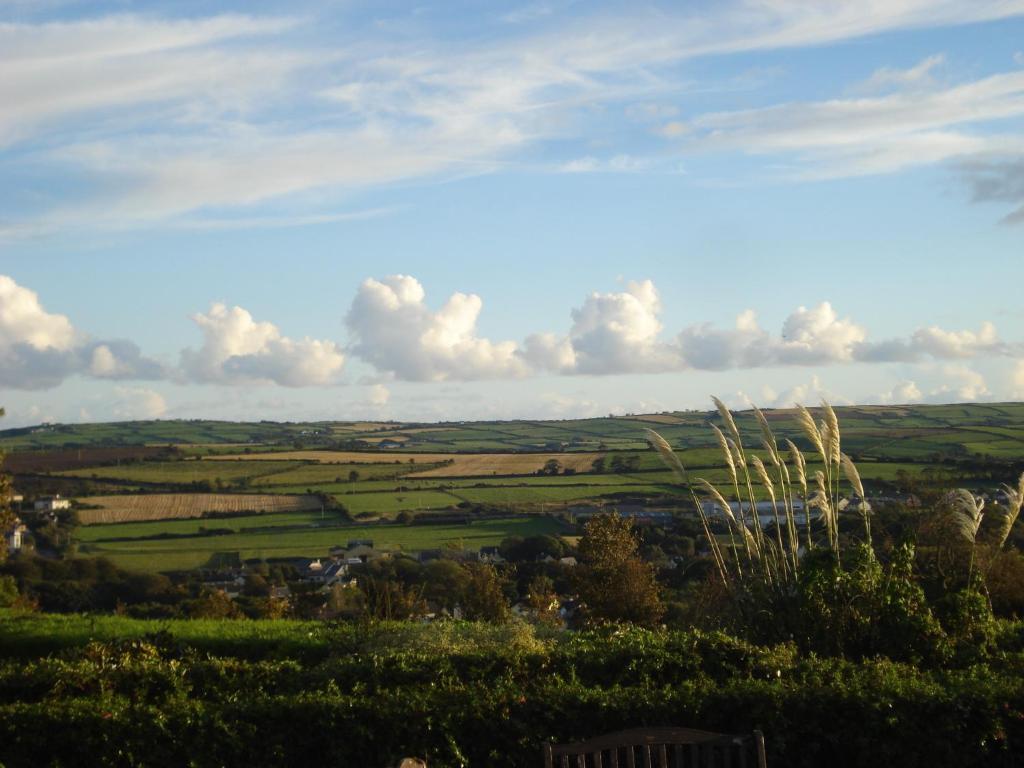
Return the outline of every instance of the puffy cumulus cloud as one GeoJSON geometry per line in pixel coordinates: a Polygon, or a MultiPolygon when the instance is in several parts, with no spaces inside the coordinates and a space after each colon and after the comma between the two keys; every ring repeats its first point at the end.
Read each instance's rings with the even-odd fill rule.
{"type": "Polygon", "coordinates": [[[992,395],[983,375],[978,372],[964,365],[945,365],[940,369],[941,382],[938,386],[931,390],[926,398],[929,402],[944,403],[953,401],[960,402],[970,402],[987,399],[992,395]]]}
{"type": "Polygon", "coordinates": [[[924,398],[923,394],[917,383],[911,380],[906,380],[897,383],[890,391],[881,394],[875,400],[878,404],[889,405],[913,404],[921,402],[924,398]]]}
{"type": "Polygon", "coordinates": [[[1024,399],[1024,360],[1018,360],[1011,378],[1013,397],[1016,399],[1024,399]]]}
{"type": "Polygon", "coordinates": [[[204,343],[200,350],[184,349],[181,356],[181,369],[185,376],[195,381],[213,383],[270,382],[292,387],[329,384],[337,380],[346,360],[337,343],[307,338],[296,340],[283,336],[275,325],[269,322],[257,322],[247,310],[237,306],[229,308],[222,303],[214,303],[206,314],[196,314],[191,317],[203,333],[204,343]]]}
{"type": "Polygon", "coordinates": [[[809,310],[802,306],[785,320],[782,330],[782,337],[778,345],[778,358],[781,363],[811,364],[825,362],[849,362],[854,358],[855,350],[866,338],[865,330],[848,319],[840,319],[829,302],[823,302],[816,307],[809,310]]]}
{"type": "Polygon", "coordinates": [[[0,275],[0,346],[9,346],[20,343],[39,349],[68,350],[78,341],[78,335],[67,316],[45,312],[36,293],[19,285],[9,276],[0,275]]]}
{"type": "Polygon", "coordinates": [[[159,363],[144,358],[136,345],[124,340],[97,341],[75,328],[65,315],[48,312],[43,306],[36,292],[18,284],[8,276],[0,275],[0,385],[20,389],[42,389],[55,387],[68,377],[77,374],[106,379],[135,379],[158,378],[164,373],[159,363]]]}
{"type": "Polygon", "coordinates": [[[414,381],[466,380],[522,376],[528,372],[515,341],[495,342],[476,336],[476,326],[482,307],[482,298],[473,294],[455,293],[436,312],[426,305],[424,288],[415,278],[405,275],[394,275],[379,280],[370,278],[363,282],[346,317],[346,324],[353,338],[352,352],[381,371],[400,379],[414,381]]]}
{"type": "Polygon", "coordinates": [[[151,389],[118,386],[114,391],[116,398],[112,408],[113,415],[116,419],[127,420],[142,420],[159,418],[167,412],[167,404],[164,397],[159,393],[151,389]]]}
{"type": "Polygon", "coordinates": [[[676,367],[676,354],[670,345],[659,341],[662,325],[659,319],[661,308],[660,298],[652,280],[628,283],[625,291],[614,293],[591,293],[580,307],[571,311],[573,323],[567,338],[560,338],[551,334],[538,334],[528,338],[522,355],[531,365],[551,371],[600,374],[665,371],[676,367]]]}
{"type": "Polygon", "coordinates": [[[986,355],[996,356],[1014,354],[1014,346],[1003,342],[999,337],[995,327],[991,322],[984,322],[977,332],[968,330],[950,331],[934,326],[917,329],[908,339],[898,339],[864,345],[858,352],[859,359],[870,362],[916,362],[929,358],[949,360],[969,358],[986,355]]]}
{"type": "Polygon", "coordinates": [[[865,330],[848,319],[840,318],[828,301],[811,308],[800,307],[784,320],[780,336],[774,336],[759,326],[755,313],[748,309],[737,316],[734,329],[717,329],[709,324],[694,325],[683,330],[676,338],[683,367],[705,370],[723,370],[733,368],[749,368],[782,365],[806,365],[853,361],[866,335],[865,330]]]}
{"type": "Polygon", "coordinates": [[[824,400],[834,405],[848,405],[853,403],[849,399],[826,388],[819,376],[813,375],[809,382],[799,383],[776,395],[767,402],[768,406],[774,408],[791,408],[797,405],[809,405],[824,400]]]}
{"type": "Polygon", "coordinates": [[[629,283],[625,292],[592,294],[572,314],[573,325],[568,335],[535,334],[527,338],[520,355],[535,369],[556,373],[618,374],[699,370],[716,371],[764,367],[820,365],[865,362],[918,362],[926,360],[956,360],[984,356],[1016,355],[1022,347],[1001,341],[992,323],[983,323],[979,330],[950,331],[934,326],[920,328],[905,338],[870,342],[866,329],[849,317],[842,317],[829,302],[798,308],[784,319],[778,335],[762,328],[753,309],[740,312],[732,327],[719,327],[707,322],[688,325],[669,340],[662,340],[661,305],[655,285],[649,281],[629,283]]]}

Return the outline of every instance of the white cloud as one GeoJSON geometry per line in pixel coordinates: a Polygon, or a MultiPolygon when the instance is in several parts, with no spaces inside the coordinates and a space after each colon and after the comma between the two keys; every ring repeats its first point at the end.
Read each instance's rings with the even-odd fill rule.
{"type": "Polygon", "coordinates": [[[620,154],[606,159],[601,159],[591,156],[586,156],[569,161],[559,166],[559,170],[564,173],[592,173],[596,172],[619,173],[629,173],[641,171],[650,167],[650,161],[624,154],[620,154]]]}
{"type": "MultiPolygon", "coordinates": [[[[317,48],[312,22],[233,15],[184,20],[123,16],[0,26],[0,142],[37,142],[32,162],[76,179],[80,191],[52,209],[17,218],[0,228],[5,237],[19,237],[69,226],[122,228],[205,213],[222,222],[210,208],[252,208],[286,196],[348,190],[405,180],[483,172],[496,168],[515,151],[544,140],[577,138],[592,121],[578,119],[588,108],[631,103],[629,119],[669,118],[675,108],[659,100],[684,87],[672,65],[694,57],[823,44],[894,30],[962,24],[1024,14],[1022,0],[875,0],[865,3],[736,0],[698,11],[674,12],[652,9],[565,13],[546,3],[512,13],[545,22],[542,32],[481,41],[421,39],[413,51],[406,40],[388,37],[389,23],[352,31],[317,48]]],[[[1005,75],[973,84],[987,93],[881,103],[803,105],[729,115],[706,116],[695,123],[698,143],[757,152],[829,150],[832,162],[874,172],[991,147],[991,141],[926,127],[930,120],[943,126],[966,119],[954,101],[968,102],[978,118],[1014,114],[1019,97],[1005,75]],[[854,144],[838,146],[821,136],[839,132],[854,144]]],[[[566,169],[636,170],[641,161],[623,155],[600,161],[583,158],[566,169]]],[[[271,211],[254,212],[263,221],[278,219],[271,211]]],[[[893,70],[879,77],[900,79],[893,70]]]]}
{"type": "Polygon", "coordinates": [[[215,101],[223,107],[236,106],[257,92],[267,92],[273,83],[299,63],[295,56],[236,51],[230,54],[209,47],[235,38],[278,33],[295,24],[292,20],[225,15],[196,20],[162,20],[131,16],[117,16],[76,21],[35,24],[0,23],[0,102],[6,106],[0,113],[0,146],[31,136],[46,124],[71,115],[169,101],[187,101],[209,105],[215,101]]]}
{"type": "Polygon", "coordinates": [[[918,329],[907,339],[898,339],[863,345],[858,354],[859,359],[875,362],[916,362],[930,357],[937,359],[964,359],[981,356],[1000,356],[1014,353],[1014,347],[1000,340],[994,325],[990,322],[984,322],[977,332],[968,330],[948,331],[936,326],[930,326],[918,329]]]}
{"type": "Polygon", "coordinates": [[[114,418],[120,420],[144,420],[161,418],[167,411],[167,404],[164,397],[159,393],[151,389],[123,387],[119,386],[114,391],[116,398],[112,408],[114,418]]]}
{"type": "Polygon", "coordinates": [[[1012,397],[1015,399],[1024,399],[1024,360],[1018,360],[1015,365],[1012,376],[1012,397]]]}
{"type": "Polygon", "coordinates": [[[482,306],[482,299],[474,294],[455,293],[435,312],[426,305],[424,287],[412,276],[394,275],[378,280],[370,278],[362,284],[346,317],[346,323],[353,337],[352,352],[381,371],[390,373],[400,379],[415,381],[463,380],[521,376],[527,373],[514,341],[494,342],[476,336],[476,325],[482,306]]]}
{"type": "Polygon", "coordinates": [[[921,402],[924,396],[917,383],[911,380],[905,380],[896,384],[890,391],[886,392],[874,399],[880,404],[887,405],[912,404],[921,402]]]}
{"type": "Polygon", "coordinates": [[[369,405],[377,407],[382,407],[388,404],[390,400],[391,394],[388,388],[381,384],[376,384],[371,387],[368,399],[369,405]]]}
{"type": "Polygon", "coordinates": [[[110,379],[137,378],[158,378],[163,372],[157,363],[143,358],[136,344],[120,340],[96,341],[75,328],[66,316],[46,311],[35,292],[17,284],[10,276],[0,275],[0,385],[21,389],[40,389],[54,387],[71,375],[81,374],[110,379]]]}
{"type": "Polygon", "coordinates": [[[182,352],[181,367],[187,377],[200,382],[229,383],[270,381],[285,386],[297,387],[328,384],[336,381],[344,365],[344,356],[335,342],[307,338],[294,340],[282,335],[277,327],[269,322],[256,322],[248,311],[237,306],[231,308],[216,302],[207,314],[195,314],[192,318],[203,333],[204,345],[197,351],[188,348],[182,352]]]}
{"type": "Polygon", "coordinates": [[[79,341],[78,335],[66,316],[46,312],[42,307],[36,293],[19,285],[11,277],[0,275],[0,347],[9,347],[16,344],[25,344],[37,350],[51,349],[58,350],[69,350],[79,341]]]}
{"type": "Polygon", "coordinates": [[[1024,149],[1024,142],[1015,132],[965,132],[966,128],[1024,115],[1024,73],[1012,71],[945,88],[929,87],[919,78],[912,85],[905,82],[892,93],[880,96],[782,104],[750,110],[704,114],[689,121],[690,132],[682,134],[684,143],[693,150],[738,151],[755,155],[793,154],[799,165],[796,175],[808,178],[887,173],[913,166],[987,152],[1024,149]]]}
{"type": "Polygon", "coordinates": [[[988,399],[992,394],[989,389],[983,375],[967,366],[958,364],[944,366],[939,370],[942,383],[930,391],[926,399],[930,402],[943,403],[952,401],[963,402],[971,402],[988,399]]]}
{"type": "MultiPolygon", "coordinates": [[[[673,352],[669,346],[659,341],[662,325],[659,319],[661,308],[660,298],[652,281],[646,280],[639,282],[629,282],[625,291],[614,293],[591,293],[582,306],[572,311],[573,324],[568,339],[572,346],[575,371],[581,373],[654,372],[673,368],[673,352]]],[[[563,353],[564,359],[569,359],[568,353],[563,353]]]]}
{"type": "Polygon", "coordinates": [[[819,377],[815,374],[809,382],[796,385],[776,396],[774,400],[768,405],[775,408],[791,408],[797,405],[806,405],[824,400],[834,405],[841,405],[850,404],[849,400],[837,394],[826,389],[819,377]]]}
{"type": "Polygon", "coordinates": [[[943,54],[936,54],[926,58],[914,66],[907,69],[899,69],[888,67],[883,67],[875,71],[858,89],[864,91],[880,91],[892,88],[910,88],[933,84],[932,72],[946,61],[943,54]]]}
{"type": "Polygon", "coordinates": [[[848,317],[841,317],[828,301],[809,308],[801,306],[785,318],[779,336],[762,329],[753,310],[741,311],[732,328],[721,328],[705,322],[689,325],[668,340],[663,340],[660,301],[654,284],[650,281],[629,284],[625,292],[589,295],[582,306],[572,311],[573,326],[565,337],[552,333],[534,334],[526,339],[520,355],[534,368],[548,372],[601,374],[646,373],[691,370],[715,371],[764,367],[839,364],[861,362],[917,362],[930,359],[951,360],[1017,354],[1021,346],[1001,342],[992,323],[984,322],[978,331],[949,331],[933,326],[918,329],[908,338],[871,342],[864,327],[848,317]]]}

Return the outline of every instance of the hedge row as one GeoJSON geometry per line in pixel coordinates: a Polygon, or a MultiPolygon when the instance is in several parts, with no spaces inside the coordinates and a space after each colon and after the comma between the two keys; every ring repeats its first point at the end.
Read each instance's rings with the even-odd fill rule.
{"type": "Polygon", "coordinates": [[[574,740],[630,726],[689,725],[728,732],[765,731],[771,766],[997,766],[1024,763],[1024,658],[1014,651],[971,669],[926,671],[884,660],[864,662],[799,657],[791,647],[758,648],[722,635],[631,630],[612,633],[583,633],[544,643],[515,631],[455,627],[433,630],[400,628],[342,631],[334,635],[332,650],[321,657],[263,658],[212,655],[167,633],[144,640],[95,643],[57,655],[0,662],[0,761],[7,766],[279,766],[286,765],[389,766],[405,755],[425,756],[432,768],[451,766],[536,766],[544,740],[574,740]]]}

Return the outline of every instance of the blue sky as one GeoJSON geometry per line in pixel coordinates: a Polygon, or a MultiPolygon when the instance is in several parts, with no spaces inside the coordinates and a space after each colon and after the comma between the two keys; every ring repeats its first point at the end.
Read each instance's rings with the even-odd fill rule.
{"type": "Polygon", "coordinates": [[[1024,265],[1024,0],[846,2],[775,0],[663,4],[341,2],[217,4],[31,2],[0,0],[0,337],[0,396],[9,424],[152,417],[473,419],[564,417],[706,406],[712,392],[738,407],[806,402],[939,402],[1024,398],[1024,311],[1017,301],[1024,265]]]}

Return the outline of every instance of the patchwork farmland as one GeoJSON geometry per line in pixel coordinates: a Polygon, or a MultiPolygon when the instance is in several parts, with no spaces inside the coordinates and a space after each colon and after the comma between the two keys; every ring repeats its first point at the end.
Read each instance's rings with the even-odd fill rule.
{"type": "MultiPolygon", "coordinates": [[[[238,424],[222,422],[134,422],[118,425],[60,425],[0,433],[0,446],[9,451],[6,467],[32,496],[61,491],[77,500],[79,554],[107,556],[122,564],[150,571],[200,566],[218,551],[261,556],[321,555],[344,536],[365,536],[407,547],[495,543],[517,531],[561,524],[549,517],[580,507],[644,506],[681,511],[688,508],[688,494],[647,447],[643,430],[654,427],[676,448],[692,476],[722,483],[725,471],[707,424],[719,418],[713,413],[683,412],[570,421],[407,424],[384,422],[281,424],[238,424]],[[441,525],[408,525],[433,518],[463,520],[441,525]]],[[[1013,479],[1024,458],[1024,404],[841,408],[845,449],[855,457],[871,493],[886,493],[952,485],[988,485],[1013,479]]],[[[776,431],[806,449],[792,410],[769,410],[765,414],[776,431]]],[[[753,414],[739,413],[736,420],[752,446],[760,442],[753,414]]]]}

